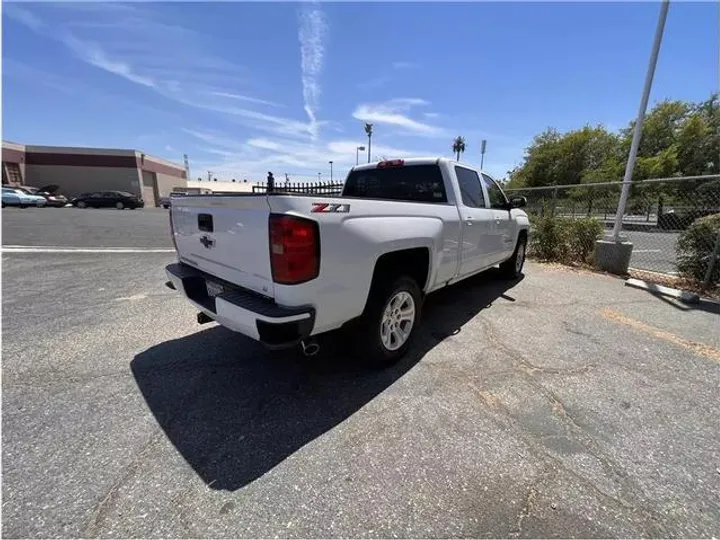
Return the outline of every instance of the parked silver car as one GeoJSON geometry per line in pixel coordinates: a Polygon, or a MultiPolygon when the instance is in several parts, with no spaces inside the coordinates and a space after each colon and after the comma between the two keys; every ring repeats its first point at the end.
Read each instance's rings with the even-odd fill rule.
{"type": "Polygon", "coordinates": [[[8,187],[2,187],[2,207],[11,206],[16,206],[21,208],[25,208],[29,206],[42,207],[47,206],[47,201],[45,197],[37,195],[32,195],[27,193],[21,189],[8,187]]]}

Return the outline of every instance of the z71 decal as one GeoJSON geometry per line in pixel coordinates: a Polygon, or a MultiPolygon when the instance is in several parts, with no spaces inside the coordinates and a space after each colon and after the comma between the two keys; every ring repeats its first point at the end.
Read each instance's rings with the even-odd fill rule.
{"type": "Polygon", "coordinates": [[[312,203],[312,213],[349,213],[350,208],[350,204],[341,204],[319,203],[312,203]]]}

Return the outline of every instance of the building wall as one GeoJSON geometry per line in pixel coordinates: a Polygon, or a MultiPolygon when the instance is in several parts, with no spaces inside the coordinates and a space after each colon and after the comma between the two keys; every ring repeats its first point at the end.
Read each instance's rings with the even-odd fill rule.
{"type": "Polygon", "coordinates": [[[172,192],[174,187],[183,188],[187,188],[187,182],[184,178],[180,178],[166,174],[159,173],[155,173],[158,188],[158,192],[160,197],[168,196],[172,192]]]}
{"type": "Polygon", "coordinates": [[[3,177],[4,179],[4,174],[5,164],[17,164],[19,167],[23,182],[26,183],[25,158],[26,149],[25,145],[7,142],[2,142],[2,149],[3,177]]]}
{"type": "Polygon", "coordinates": [[[138,195],[142,195],[138,171],[136,168],[56,165],[44,165],[26,164],[28,184],[37,187],[53,184],[59,185],[59,191],[70,198],[85,192],[111,190],[126,191],[138,195]]]}
{"type": "Polygon", "coordinates": [[[186,171],[181,165],[134,150],[128,149],[34,146],[23,145],[2,141],[3,173],[7,163],[19,164],[24,184],[37,187],[52,184],[58,184],[60,192],[72,197],[84,192],[107,190],[126,191],[142,197],[148,207],[157,206],[159,197],[170,193],[174,187],[187,187],[186,171]]]}

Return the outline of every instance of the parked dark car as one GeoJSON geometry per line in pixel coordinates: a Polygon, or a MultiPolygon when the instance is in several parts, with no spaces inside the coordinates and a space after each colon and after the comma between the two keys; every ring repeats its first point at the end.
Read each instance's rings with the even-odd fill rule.
{"type": "Polygon", "coordinates": [[[67,197],[59,192],[59,185],[48,185],[37,189],[35,193],[37,195],[43,196],[47,201],[47,206],[56,207],[60,208],[66,206],[70,202],[67,197]]]}
{"type": "Polygon", "coordinates": [[[72,200],[73,207],[84,208],[88,207],[95,208],[102,208],[113,207],[119,209],[129,208],[132,209],[144,207],[144,201],[140,198],[128,192],[116,191],[100,191],[98,192],[84,193],[72,200]]]}
{"type": "Polygon", "coordinates": [[[673,210],[662,213],[658,216],[658,228],[664,230],[685,230],[696,220],[700,218],[715,214],[720,213],[720,208],[683,208],[685,209],[673,210]]]}

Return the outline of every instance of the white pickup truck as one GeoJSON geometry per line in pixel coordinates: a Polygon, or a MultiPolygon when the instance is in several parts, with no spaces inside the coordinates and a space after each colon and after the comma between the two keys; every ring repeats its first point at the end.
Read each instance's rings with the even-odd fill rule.
{"type": "Polygon", "coordinates": [[[484,172],[445,158],[418,158],[359,165],[350,170],[341,196],[305,195],[285,193],[249,194],[187,195],[172,202],[169,225],[179,260],[167,266],[168,286],[183,293],[198,310],[198,323],[213,321],[276,349],[301,344],[307,355],[320,349],[313,336],[350,325],[365,359],[377,365],[390,365],[405,353],[417,328],[424,295],[497,265],[508,278],[515,278],[522,272],[529,232],[529,223],[523,198],[508,199],[498,184],[484,172]]]}

